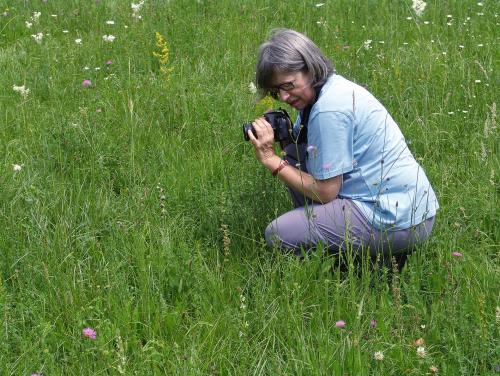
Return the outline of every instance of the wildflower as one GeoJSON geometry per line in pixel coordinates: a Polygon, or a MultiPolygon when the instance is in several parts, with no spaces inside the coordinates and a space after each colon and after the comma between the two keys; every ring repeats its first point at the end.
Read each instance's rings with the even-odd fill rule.
{"type": "Polygon", "coordinates": [[[61,31],[65,34],[70,33],[68,32],[70,31],[66,30],[61,31]]]}
{"type": "Polygon", "coordinates": [[[483,6],[483,3],[482,2],[478,2],[477,5],[479,6],[483,6]]]}
{"type": "Polygon", "coordinates": [[[137,20],[143,19],[142,18],[142,17],[139,13],[141,9],[144,4],[144,2],[143,0],[138,3],[131,3],[132,13],[132,17],[137,20]]]}
{"type": "Polygon", "coordinates": [[[459,252],[456,251],[452,253],[452,256],[458,258],[463,257],[463,254],[459,252]]]}
{"type": "Polygon", "coordinates": [[[429,367],[429,372],[432,374],[436,374],[438,373],[438,369],[437,367],[432,365],[432,366],[429,367]]]}
{"type": "Polygon", "coordinates": [[[315,5],[317,8],[318,6],[318,8],[323,6],[324,5],[326,4],[324,3],[319,3],[315,5]]]}
{"type": "Polygon", "coordinates": [[[307,148],[308,157],[311,158],[317,158],[318,156],[318,154],[317,147],[313,145],[309,145],[307,148]]]}
{"type": "Polygon", "coordinates": [[[424,1],[420,0],[413,0],[412,3],[412,7],[416,15],[416,16],[420,17],[423,13],[427,4],[424,1]]]}
{"type": "Polygon", "coordinates": [[[370,322],[370,326],[371,328],[375,328],[377,325],[377,321],[374,319],[373,318],[370,322]]]}
{"type": "Polygon", "coordinates": [[[82,39],[78,38],[76,40],[75,38],[75,43],[79,45],[83,44],[82,43],[82,39]]]}
{"type": "Polygon", "coordinates": [[[384,356],[383,352],[379,351],[378,351],[376,352],[375,352],[373,356],[375,360],[380,361],[384,360],[384,356]]]}
{"type": "Polygon", "coordinates": [[[19,93],[24,99],[26,99],[30,91],[30,89],[26,88],[25,85],[19,86],[13,85],[13,89],[14,91],[19,93]]]}
{"type": "Polygon", "coordinates": [[[31,35],[38,44],[41,44],[42,40],[44,36],[45,35],[41,32],[40,32],[35,35],[31,35]]]}
{"type": "Polygon", "coordinates": [[[371,39],[367,39],[369,40],[364,41],[363,46],[366,50],[370,49],[371,47],[372,40],[371,39]]]}
{"type": "Polygon", "coordinates": [[[424,329],[427,327],[425,326],[427,325],[423,324],[419,326],[422,328],[420,329],[424,329]]]}
{"type": "Polygon", "coordinates": [[[27,28],[31,28],[33,24],[32,22],[26,21],[25,20],[25,24],[27,28]]]}
{"type": "Polygon", "coordinates": [[[496,321],[499,322],[500,322],[500,308],[498,305],[496,308],[496,321]]]}
{"type": "Polygon", "coordinates": [[[84,81],[83,79],[82,86],[85,87],[90,87],[92,84],[90,80],[86,79],[84,81]]]}
{"type": "Polygon", "coordinates": [[[13,170],[14,172],[18,172],[22,170],[23,165],[17,164],[13,164],[12,167],[13,165],[13,170]]]}
{"type": "Polygon", "coordinates": [[[344,328],[346,326],[346,322],[344,320],[340,320],[336,322],[335,325],[338,328],[344,328]]]}
{"type": "Polygon", "coordinates": [[[160,50],[160,52],[153,52],[153,54],[158,60],[160,67],[160,73],[163,75],[166,82],[170,81],[170,76],[173,69],[172,67],[168,67],[169,61],[169,57],[170,53],[168,44],[164,37],[157,31],[155,34],[156,41],[156,45],[160,50]]]}
{"type": "Polygon", "coordinates": [[[251,94],[255,94],[257,91],[256,84],[255,86],[254,82],[250,82],[248,86],[248,88],[251,94]]]}
{"type": "Polygon", "coordinates": [[[93,328],[87,327],[82,330],[83,337],[84,336],[90,339],[95,340],[96,338],[97,333],[96,332],[93,328]]]}
{"type": "Polygon", "coordinates": [[[31,18],[32,21],[36,23],[41,15],[41,12],[33,12],[33,14],[31,18]]]}
{"type": "Polygon", "coordinates": [[[109,25],[113,25],[116,23],[112,20],[109,20],[105,22],[107,23],[105,24],[109,25]]]}
{"type": "Polygon", "coordinates": [[[112,43],[116,38],[115,36],[111,35],[103,35],[103,37],[102,37],[105,42],[112,43]]]}
{"type": "Polygon", "coordinates": [[[106,65],[109,66],[113,64],[113,61],[112,60],[108,60],[107,62],[106,60],[106,65]]]}
{"type": "Polygon", "coordinates": [[[417,355],[421,358],[425,358],[427,354],[426,350],[424,346],[419,346],[416,351],[417,355]]]}

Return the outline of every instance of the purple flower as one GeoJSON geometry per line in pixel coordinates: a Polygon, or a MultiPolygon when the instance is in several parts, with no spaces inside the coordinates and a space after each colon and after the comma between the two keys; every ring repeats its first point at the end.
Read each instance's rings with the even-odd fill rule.
{"type": "Polygon", "coordinates": [[[338,328],[344,328],[346,326],[346,322],[342,320],[340,320],[336,322],[335,325],[338,328]]]}
{"type": "Polygon", "coordinates": [[[82,86],[85,87],[90,87],[92,84],[90,80],[86,79],[84,81],[83,79],[82,86]]]}
{"type": "Polygon", "coordinates": [[[374,319],[373,318],[370,322],[370,326],[371,328],[375,328],[377,325],[377,321],[374,319]]]}
{"type": "Polygon", "coordinates": [[[83,337],[84,336],[90,339],[95,340],[96,338],[97,333],[96,332],[93,328],[87,327],[82,330],[83,337]]]}
{"type": "Polygon", "coordinates": [[[452,255],[453,256],[458,258],[463,256],[463,254],[459,252],[453,252],[452,255]]]}
{"type": "Polygon", "coordinates": [[[32,373],[31,376],[42,376],[42,374],[36,373],[32,373]]]}
{"type": "Polygon", "coordinates": [[[106,60],[106,65],[109,66],[113,64],[113,61],[112,60],[108,60],[107,62],[106,60]]]}

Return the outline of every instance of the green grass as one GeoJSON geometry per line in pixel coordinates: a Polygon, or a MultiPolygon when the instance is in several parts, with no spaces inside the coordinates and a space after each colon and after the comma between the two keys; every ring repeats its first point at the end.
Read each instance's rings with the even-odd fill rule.
{"type": "Polygon", "coordinates": [[[500,188],[499,129],[497,122],[500,5],[495,1],[429,2],[421,19],[413,14],[410,1],[330,1],[317,8],[315,2],[145,0],[141,21],[134,20],[127,1],[4,1],[0,2],[0,192],[0,375],[27,375],[172,374],[185,375],[425,375],[435,365],[441,375],[493,375],[500,372],[499,323],[500,188]],[[427,172],[441,204],[432,238],[411,257],[406,268],[388,285],[387,270],[339,271],[336,259],[314,255],[302,261],[265,248],[262,231],[271,219],[292,207],[284,187],[256,162],[251,145],[242,140],[241,125],[261,112],[247,86],[253,79],[257,48],[274,27],[289,27],[308,34],[331,58],[340,74],[368,87],[388,108],[410,142],[410,148],[427,172]],[[156,31],[164,36],[170,48],[171,81],[163,80],[158,59],[154,57],[156,31]],[[417,356],[415,340],[425,339],[426,358],[417,356]],[[12,90],[12,85],[24,85],[31,90],[26,99],[12,90]],[[81,335],[84,327],[96,328],[95,342],[81,335]],[[42,14],[29,30],[24,24],[36,10],[42,14]],[[383,362],[372,359],[376,350],[385,353],[383,362]],[[114,43],[104,43],[102,35],[116,35],[114,43]],[[30,35],[44,32],[40,45],[30,35]],[[347,321],[344,329],[334,327],[337,320],[347,321]],[[92,87],[81,86],[84,79],[92,80],[92,87]],[[463,253],[463,258],[451,257],[454,250],[463,253]],[[362,47],[370,39],[371,49],[362,47]]]}

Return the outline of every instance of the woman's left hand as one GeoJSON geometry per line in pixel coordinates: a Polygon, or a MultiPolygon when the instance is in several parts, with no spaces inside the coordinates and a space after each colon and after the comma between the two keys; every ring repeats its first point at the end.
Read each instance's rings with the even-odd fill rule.
{"type": "Polygon", "coordinates": [[[263,117],[255,120],[252,124],[257,136],[256,138],[252,132],[253,131],[248,131],[249,138],[253,145],[254,146],[257,159],[263,164],[266,165],[266,162],[269,162],[271,158],[276,156],[276,154],[273,146],[274,144],[274,132],[270,124],[263,117]]]}

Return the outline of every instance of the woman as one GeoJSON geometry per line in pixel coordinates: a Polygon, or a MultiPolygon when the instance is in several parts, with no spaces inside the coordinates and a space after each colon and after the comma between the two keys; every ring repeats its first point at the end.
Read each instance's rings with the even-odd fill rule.
{"type": "Polygon", "coordinates": [[[331,252],[368,249],[372,257],[396,256],[402,263],[414,245],[427,239],[431,232],[436,212],[439,206],[434,192],[424,172],[412,155],[399,128],[382,104],[365,89],[336,74],[331,63],[314,43],[305,36],[293,30],[281,29],[273,31],[270,39],[260,46],[256,75],[256,82],[262,94],[270,94],[301,112],[293,128],[295,141],[284,148],[285,156],[282,160],[275,152],[273,131],[270,125],[263,117],[253,122],[256,138],[250,130],[248,134],[259,162],[288,186],[296,208],[271,222],[265,232],[268,245],[290,250],[298,254],[321,244],[331,252]]]}

